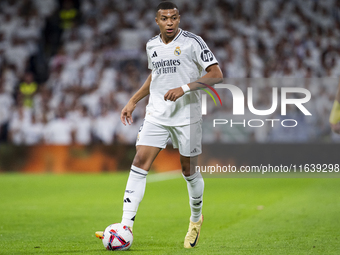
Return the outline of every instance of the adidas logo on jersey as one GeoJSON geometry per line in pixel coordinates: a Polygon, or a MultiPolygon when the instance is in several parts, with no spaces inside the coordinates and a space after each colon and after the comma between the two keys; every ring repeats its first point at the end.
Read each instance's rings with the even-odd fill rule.
{"type": "Polygon", "coordinates": [[[152,58],[157,57],[157,54],[155,50],[151,57],[152,58]]]}

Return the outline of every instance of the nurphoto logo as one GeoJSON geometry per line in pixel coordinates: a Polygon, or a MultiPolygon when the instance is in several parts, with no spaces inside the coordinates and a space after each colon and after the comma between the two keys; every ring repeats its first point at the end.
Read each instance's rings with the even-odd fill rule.
{"type": "MultiPolygon", "coordinates": [[[[306,103],[310,101],[311,97],[310,91],[304,88],[290,87],[280,87],[282,88],[273,87],[271,96],[272,100],[272,106],[268,109],[255,109],[253,102],[253,88],[248,86],[246,98],[248,110],[253,114],[259,116],[265,116],[273,114],[278,109],[278,98],[280,93],[280,102],[281,116],[287,116],[287,105],[293,105],[299,109],[305,116],[310,116],[312,115],[304,105],[306,103]],[[304,97],[298,98],[289,98],[288,95],[293,93],[302,95],[304,97]]],[[[224,125],[229,123],[231,127],[234,125],[240,125],[252,127],[262,127],[265,122],[270,122],[273,128],[275,122],[279,121],[283,127],[294,127],[298,125],[297,119],[284,119],[280,121],[279,119],[265,119],[265,121],[261,119],[251,119],[247,121],[245,119],[239,123],[232,119],[225,119],[222,118],[218,119],[213,119],[213,128],[217,125],[224,125]]],[[[233,107],[232,115],[245,115],[245,96],[242,90],[237,86],[229,84],[215,84],[216,89],[227,89],[232,93],[233,107]]],[[[202,93],[202,115],[207,115],[207,95],[202,93]]],[[[222,107],[222,102],[220,96],[214,88],[206,84],[200,83],[212,90],[218,98],[222,107]]],[[[216,101],[211,93],[206,89],[200,88],[211,96],[216,106],[216,101]]]]}

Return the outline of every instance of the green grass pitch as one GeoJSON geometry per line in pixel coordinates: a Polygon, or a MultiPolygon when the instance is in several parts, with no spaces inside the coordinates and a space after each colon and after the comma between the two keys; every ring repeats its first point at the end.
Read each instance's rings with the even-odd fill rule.
{"type": "MultiPolygon", "coordinates": [[[[188,226],[190,212],[185,180],[178,173],[178,178],[148,183],[143,201],[140,206],[134,227],[134,242],[130,250],[116,253],[137,254],[340,254],[340,179],[266,179],[252,178],[205,179],[204,212],[205,218],[198,247],[189,250],[183,249],[183,242],[188,226]]],[[[111,223],[120,222],[122,213],[122,200],[128,173],[88,175],[34,175],[0,174],[0,254],[108,254],[99,239],[95,238],[94,232],[103,229],[111,223]]],[[[148,178],[152,179],[151,173],[148,178]]]]}

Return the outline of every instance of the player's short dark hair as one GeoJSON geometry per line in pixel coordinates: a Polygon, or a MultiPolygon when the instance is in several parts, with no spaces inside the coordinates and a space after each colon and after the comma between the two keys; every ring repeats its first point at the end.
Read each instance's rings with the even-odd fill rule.
{"type": "Polygon", "coordinates": [[[178,11],[178,9],[177,5],[172,2],[168,1],[164,1],[158,4],[156,12],[157,12],[162,9],[163,10],[173,9],[177,9],[178,11]]]}

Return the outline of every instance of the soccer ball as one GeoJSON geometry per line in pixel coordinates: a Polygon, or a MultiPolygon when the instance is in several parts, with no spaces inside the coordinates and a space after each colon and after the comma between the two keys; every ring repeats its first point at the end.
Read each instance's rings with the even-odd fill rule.
{"type": "Polygon", "coordinates": [[[126,250],[130,248],[132,244],[133,240],[133,235],[130,229],[126,226],[120,223],[116,223],[108,226],[105,230],[103,234],[103,238],[102,240],[104,247],[108,250],[126,250]]]}

